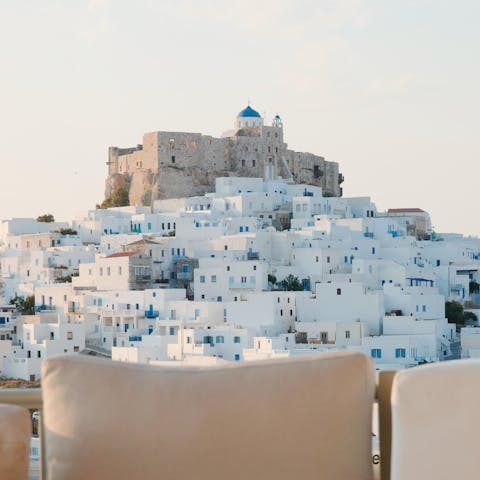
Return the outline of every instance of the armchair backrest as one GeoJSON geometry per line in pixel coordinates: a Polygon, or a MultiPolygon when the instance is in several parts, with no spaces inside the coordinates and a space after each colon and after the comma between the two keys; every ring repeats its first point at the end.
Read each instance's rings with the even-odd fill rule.
{"type": "Polygon", "coordinates": [[[235,364],[231,366],[201,368],[171,367],[167,368],[118,363],[89,357],[73,356],[52,357],[44,361],[42,374],[44,429],[48,478],[73,480],[86,478],[121,479],[242,479],[283,480],[292,478],[334,480],[371,480],[371,415],[375,384],[374,370],[371,360],[362,354],[351,352],[337,352],[294,359],[235,364]]]}
{"type": "Polygon", "coordinates": [[[441,362],[397,372],[393,381],[391,403],[392,407],[392,451],[391,480],[422,480],[429,478],[437,480],[461,478],[465,479],[478,478],[480,474],[480,464],[477,440],[480,429],[480,359],[441,362]]]}

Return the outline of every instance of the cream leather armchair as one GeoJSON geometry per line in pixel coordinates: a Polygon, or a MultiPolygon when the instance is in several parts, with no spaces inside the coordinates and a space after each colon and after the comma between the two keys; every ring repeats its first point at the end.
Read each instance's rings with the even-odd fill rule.
{"type": "Polygon", "coordinates": [[[480,359],[470,359],[436,363],[426,366],[421,366],[398,372],[393,381],[391,400],[392,424],[392,451],[391,480],[423,480],[429,478],[437,480],[470,479],[480,478],[480,459],[477,442],[480,432],[480,359]]]}
{"type": "Polygon", "coordinates": [[[29,449],[30,438],[32,427],[29,413],[27,409],[13,405],[0,404],[0,479],[5,480],[23,480],[27,478],[28,469],[29,449]]]}
{"type": "Polygon", "coordinates": [[[107,480],[138,479],[201,479],[216,480],[274,479],[371,480],[371,416],[375,387],[375,374],[371,359],[359,353],[337,352],[293,359],[237,364],[209,368],[161,367],[120,363],[83,356],[59,356],[44,360],[42,373],[43,429],[46,478],[54,480],[95,478],[107,480]]]}

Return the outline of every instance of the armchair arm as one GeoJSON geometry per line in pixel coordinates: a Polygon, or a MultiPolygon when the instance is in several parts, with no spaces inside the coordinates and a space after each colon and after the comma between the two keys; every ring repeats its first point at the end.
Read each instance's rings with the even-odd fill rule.
{"type": "Polygon", "coordinates": [[[29,411],[25,408],[14,405],[0,404],[0,478],[7,480],[17,480],[27,479],[29,462],[29,449],[32,426],[30,418],[29,411]]]}

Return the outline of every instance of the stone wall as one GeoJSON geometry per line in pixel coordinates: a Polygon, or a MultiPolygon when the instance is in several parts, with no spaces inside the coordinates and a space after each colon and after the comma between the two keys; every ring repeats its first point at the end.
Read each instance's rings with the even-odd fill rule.
{"type": "Polygon", "coordinates": [[[106,196],[110,194],[115,185],[122,184],[129,188],[130,205],[152,205],[154,200],[199,195],[214,191],[216,177],[231,176],[264,177],[266,165],[271,165],[274,177],[280,176],[286,179],[292,179],[298,183],[305,183],[319,186],[330,195],[341,196],[338,163],[330,162],[317,155],[289,150],[283,139],[283,129],[278,127],[259,126],[238,130],[231,137],[217,138],[197,133],[175,132],[158,132],[146,133],[143,138],[143,144],[135,147],[123,149],[116,147],[109,147],[108,170],[109,174],[106,183],[106,196]]]}

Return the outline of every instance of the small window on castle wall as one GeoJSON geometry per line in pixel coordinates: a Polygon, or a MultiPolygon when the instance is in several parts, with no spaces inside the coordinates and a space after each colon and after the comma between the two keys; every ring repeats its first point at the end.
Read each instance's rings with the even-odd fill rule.
{"type": "Polygon", "coordinates": [[[252,160],[252,167],[255,167],[256,165],[256,161],[254,160],[252,160]]]}
{"type": "Polygon", "coordinates": [[[243,168],[244,166],[245,168],[245,161],[243,158],[241,162],[243,168]]]}
{"type": "Polygon", "coordinates": [[[338,294],[336,295],[341,295],[341,288],[337,288],[336,293],[338,294]]]}
{"type": "Polygon", "coordinates": [[[175,163],[175,155],[172,155],[171,158],[171,163],[175,163]]]}

